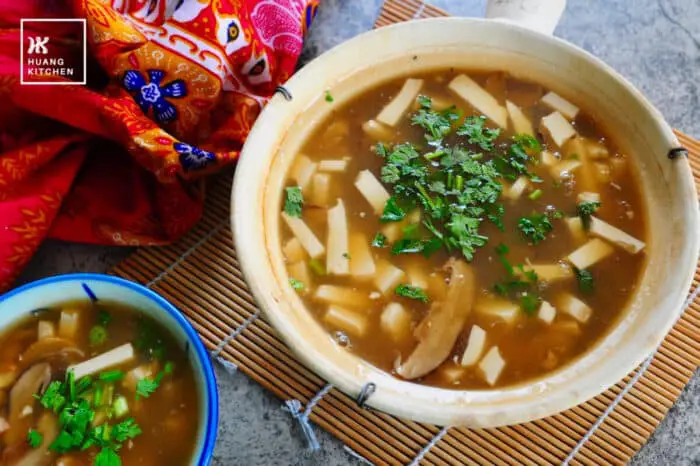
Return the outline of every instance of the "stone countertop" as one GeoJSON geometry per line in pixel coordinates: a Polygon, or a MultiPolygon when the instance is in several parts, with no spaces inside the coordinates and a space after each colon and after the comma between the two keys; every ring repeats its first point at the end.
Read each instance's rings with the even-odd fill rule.
{"type": "MultiPolygon", "coordinates": [[[[600,57],[636,85],[657,107],[673,126],[700,139],[700,2],[693,0],[568,0],[568,5],[556,34],[600,57]]],[[[217,369],[221,400],[221,421],[213,465],[268,465],[361,464],[347,453],[339,441],[319,428],[315,428],[322,447],[319,453],[309,453],[299,427],[282,407],[283,403],[241,373],[227,373],[221,367],[217,369]]],[[[633,459],[634,465],[681,465],[700,464],[700,377],[696,375],[649,441],[633,459]]],[[[312,28],[304,54],[305,61],[371,27],[380,9],[381,0],[322,0],[318,16],[312,28]]],[[[45,243],[20,278],[20,283],[60,273],[75,272],[104,272],[128,254],[128,249],[78,245],[50,241],[45,243]]],[[[432,3],[456,16],[483,16],[486,0],[433,0],[432,3]]]]}

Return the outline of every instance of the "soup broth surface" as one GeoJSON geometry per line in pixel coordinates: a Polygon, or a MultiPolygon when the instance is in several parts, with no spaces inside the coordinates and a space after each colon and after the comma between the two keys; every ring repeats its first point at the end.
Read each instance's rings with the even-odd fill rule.
{"type": "Polygon", "coordinates": [[[443,70],[388,82],[340,106],[327,94],[326,103],[339,107],[313,131],[289,171],[283,198],[282,247],[292,285],[308,309],[340,344],[385,371],[419,383],[451,388],[478,389],[513,385],[540,377],[569,363],[590,348],[621,317],[645,267],[646,213],[630,156],[621,152],[604,131],[604,125],[570,102],[535,83],[518,80],[505,73],[473,73],[456,70],[443,70]],[[469,203],[468,189],[472,198],[496,189],[496,202],[469,203]]]}
{"type": "Polygon", "coordinates": [[[107,461],[105,448],[114,452],[124,465],[187,465],[191,462],[199,427],[198,389],[186,351],[159,325],[128,307],[108,302],[76,301],[32,312],[32,316],[0,335],[0,463],[10,465],[34,455],[35,465],[89,466],[119,464],[107,461]],[[77,377],[69,384],[67,370],[125,345],[131,345],[134,355],[84,377],[77,377]],[[70,418],[78,422],[80,415],[89,420],[87,426],[71,424],[70,418]],[[49,396],[53,384],[58,384],[57,397],[49,396]],[[75,440],[75,444],[60,440],[65,435],[75,440]],[[38,369],[39,379],[27,374],[38,369]],[[85,441],[99,435],[104,441],[85,441]],[[74,385],[72,405],[69,385],[74,385]],[[54,410],[43,403],[56,403],[54,410]],[[121,439],[116,432],[129,432],[121,439]],[[24,415],[17,416],[18,408],[24,415]],[[33,446],[30,435],[35,436],[33,446]]]}

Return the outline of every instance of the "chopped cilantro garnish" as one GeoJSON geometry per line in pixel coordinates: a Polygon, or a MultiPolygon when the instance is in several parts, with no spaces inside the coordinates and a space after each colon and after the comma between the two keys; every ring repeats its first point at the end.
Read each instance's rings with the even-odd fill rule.
{"type": "Polygon", "coordinates": [[[88,335],[89,341],[90,346],[101,346],[106,342],[108,338],[108,334],[107,330],[104,326],[100,325],[94,325],[90,330],[88,335]]]}
{"type": "Polygon", "coordinates": [[[431,110],[432,103],[430,97],[420,96],[418,100],[421,107],[418,112],[414,114],[411,121],[413,125],[421,126],[426,132],[425,137],[428,142],[436,146],[441,145],[442,139],[452,131],[452,123],[457,120],[459,116],[454,107],[446,109],[441,112],[431,110]]]}
{"type": "Polygon", "coordinates": [[[505,256],[506,256],[509,251],[509,249],[505,244],[501,243],[495,248],[499,260],[506,270],[508,276],[514,276],[514,269],[512,265],[505,256]]]}
{"type": "Polygon", "coordinates": [[[380,232],[375,235],[375,236],[372,241],[371,245],[376,248],[381,248],[386,247],[386,245],[387,239],[385,235],[380,232]]]}
{"type": "Polygon", "coordinates": [[[304,202],[302,192],[300,187],[296,186],[297,187],[289,187],[285,188],[286,195],[285,200],[284,211],[289,215],[295,217],[302,217],[302,209],[304,202]]]}
{"type": "Polygon", "coordinates": [[[395,242],[392,246],[391,250],[392,254],[396,255],[401,254],[418,253],[424,251],[424,242],[421,240],[404,238],[395,242]]]}
{"type": "Polygon", "coordinates": [[[121,443],[127,440],[135,437],[142,433],[141,429],[135,422],[133,418],[129,418],[124,421],[113,426],[111,433],[111,438],[117,442],[121,443]]]}
{"type": "Polygon", "coordinates": [[[95,457],[95,466],[121,466],[122,464],[121,460],[117,453],[111,448],[107,447],[103,447],[100,451],[95,457]]]}
{"type": "Polygon", "coordinates": [[[289,282],[292,288],[297,291],[305,289],[304,288],[304,283],[292,277],[290,277],[289,282]]]}
{"type": "Polygon", "coordinates": [[[324,266],[319,260],[315,259],[311,259],[309,262],[309,266],[313,273],[314,273],[319,276],[322,276],[326,275],[326,270],[324,266]]]}
{"type": "Polygon", "coordinates": [[[395,197],[390,197],[386,203],[383,213],[380,219],[381,222],[393,222],[402,220],[406,216],[406,212],[397,204],[395,197]]]}
{"type": "Polygon", "coordinates": [[[39,399],[40,403],[43,407],[51,410],[57,413],[64,405],[67,399],[63,395],[63,383],[59,381],[51,381],[43,395],[39,399]]]}
{"type": "Polygon", "coordinates": [[[582,202],[577,205],[577,213],[581,220],[583,228],[587,231],[590,226],[590,219],[593,214],[600,208],[601,204],[600,202],[592,201],[590,202],[582,202]]]}
{"type": "Polygon", "coordinates": [[[429,301],[428,297],[423,290],[419,287],[409,285],[405,284],[399,284],[394,291],[396,295],[407,298],[421,301],[425,303],[429,301]]]}
{"type": "Polygon", "coordinates": [[[344,258],[348,260],[352,259],[351,258],[350,254],[347,252],[346,252],[342,254],[343,258],[344,258]]]}
{"type": "Polygon", "coordinates": [[[155,391],[158,387],[160,383],[160,377],[156,376],[156,378],[152,379],[146,377],[142,379],[137,382],[136,391],[136,398],[147,398],[151,396],[155,391]]]}
{"type": "Polygon", "coordinates": [[[527,240],[534,244],[537,244],[545,239],[547,235],[553,228],[552,224],[547,215],[545,214],[538,214],[534,213],[529,216],[520,218],[518,222],[518,227],[523,237],[527,240]]]}
{"type": "Polygon", "coordinates": [[[578,283],[578,288],[582,293],[589,294],[593,293],[594,289],[594,282],[592,274],[589,270],[583,269],[574,268],[575,275],[577,279],[578,283]]]}
{"type": "Polygon", "coordinates": [[[36,448],[40,446],[43,442],[43,435],[37,431],[33,429],[30,429],[27,436],[27,441],[29,445],[33,448],[36,448]]]}
{"type": "Polygon", "coordinates": [[[330,91],[326,90],[325,93],[325,100],[330,103],[334,101],[334,99],[330,91]]]}
{"type": "Polygon", "coordinates": [[[520,145],[531,155],[538,155],[542,151],[542,147],[540,143],[534,136],[527,134],[518,134],[513,137],[513,139],[516,143],[520,145]]]}
{"type": "Polygon", "coordinates": [[[478,145],[482,150],[489,151],[494,150],[494,141],[500,134],[500,129],[485,128],[486,118],[485,116],[471,116],[466,118],[464,122],[457,130],[456,134],[462,136],[466,136],[468,143],[478,145]]]}
{"type": "Polygon", "coordinates": [[[521,307],[526,314],[530,316],[534,315],[538,308],[539,300],[536,295],[528,294],[524,294],[521,298],[521,307]]]}

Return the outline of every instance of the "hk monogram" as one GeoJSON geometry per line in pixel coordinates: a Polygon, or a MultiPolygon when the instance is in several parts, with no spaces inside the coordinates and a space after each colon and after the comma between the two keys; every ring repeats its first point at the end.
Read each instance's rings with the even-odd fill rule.
{"type": "Polygon", "coordinates": [[[46,46],[49,40],[48,36],[41,37],[37,36],[38,37],[28,37],[30,43],[28,50],[28,54],[36,54],[34,53],[43,54],[48,54],[48,50],[46,46]]]}

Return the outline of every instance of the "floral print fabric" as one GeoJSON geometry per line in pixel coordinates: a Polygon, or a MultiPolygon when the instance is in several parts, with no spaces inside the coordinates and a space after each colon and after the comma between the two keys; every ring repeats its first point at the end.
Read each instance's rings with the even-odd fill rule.
{"type": "MultiPolygon", "coordinates": [[[[201,216],[204,196],[203,179],[234,162],[256,117],[276,87],[291,76],[302,48],[305,33],[316,14],[317,0],[29,0],[21,2],[0,2],[0,291],[8,287],[45,237],[90,243],[128,245],[157,245],[171,242],[189,230],[201,216]],[[86,18],[88,45],[87,86],[22,85],[20,81],[20,18],[86,18]]],[[[25,34],[49,35],[54,49],[77,60],[82,59],[82,44],[59,27],[37,29],[25,25],[25,34]]]]}

